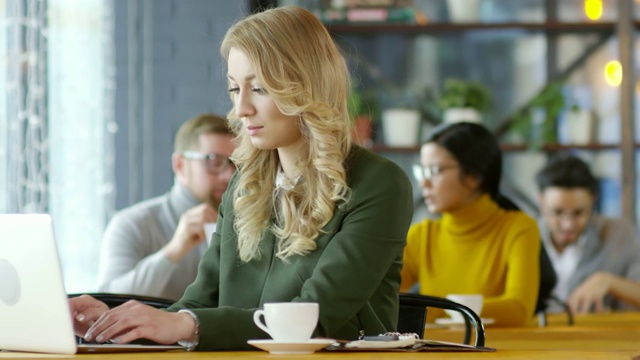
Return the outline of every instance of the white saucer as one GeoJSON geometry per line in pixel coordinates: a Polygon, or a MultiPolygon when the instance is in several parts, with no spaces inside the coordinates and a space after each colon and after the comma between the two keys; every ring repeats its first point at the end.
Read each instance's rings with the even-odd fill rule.
{"type": "MultiPolygon", "coordinates": [[[[434,320],[436,324],[445,325],[464,325],[465,323],[463,319],[462,321],[451,319],[453,318],[438,318],[434,320]]],[[[481,320],[484,325],[494,324],[495,320],[496,319],[491,318],[482,318],[481,320]]]]}
{"type": "Polygon", "coordinates": [[[329,339],[313,339],[303,342],[280,342],[270,339],[267,340],[248,340],[247,343],[251,345],[266,351],[272,354],[311,354],[330,345],[336,341],[329,339]]]}

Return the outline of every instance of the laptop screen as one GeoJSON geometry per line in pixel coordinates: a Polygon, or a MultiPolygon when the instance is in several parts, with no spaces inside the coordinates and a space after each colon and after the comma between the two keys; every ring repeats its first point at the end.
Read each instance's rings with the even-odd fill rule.
{"type": "Polygon", "coordinates": [[[51,216],[44,214],[1,214],[0,219],[0,320],[0,349],[51,353],[72,354],[77,353],[66,292],[64,288],[56,245],[54,238],[51,216]]]}

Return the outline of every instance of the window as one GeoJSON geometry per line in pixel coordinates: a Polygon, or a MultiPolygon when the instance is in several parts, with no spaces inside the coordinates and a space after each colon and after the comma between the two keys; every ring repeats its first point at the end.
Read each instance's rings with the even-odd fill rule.
{"type": "Polygon", "coordinates": [[[113,106],[115,71],[113,67],[112,2],[105,0],[21,0],[5,2],[0,0],[0,23],[7,32],[0,32],[0,99],[0,111],[8,116],[0,116],[0,138],[8,140],[0,143],[0,211],[13,213],[44,212],[52,214],[67,292],[92,291],[95,283],[101,235],[107,218],[113,210],[113,134],[116,130],[113,118],[113,106]]]}

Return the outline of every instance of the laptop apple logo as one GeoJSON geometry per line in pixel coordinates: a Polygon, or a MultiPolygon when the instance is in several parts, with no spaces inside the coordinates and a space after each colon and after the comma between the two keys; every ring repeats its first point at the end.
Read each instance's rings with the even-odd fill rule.
{"type": "Polygon", "coordinates": [[[14,266],[7,260],[0,258],[0,301],[9,306],[15,305],[19,301],[21,293],[20,278],[19,280],[18,274],[14,266]]]}

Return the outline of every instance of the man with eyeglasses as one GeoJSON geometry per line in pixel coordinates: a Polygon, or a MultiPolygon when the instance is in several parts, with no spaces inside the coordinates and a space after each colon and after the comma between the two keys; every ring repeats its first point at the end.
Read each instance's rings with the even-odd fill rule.
{"type": "Polygon", "coordinates": [[[113,216],[103,236],[98,279],[98,290],[104,292],[143,295],[178,300],[182,296],[187,286],[195,279],[200,259],[208,247],[208,242],[218,217],[217,209],[235,168],[229,158],[234,148],[232,142],[233,136],[225,118],[210,114],[203,114],[184,123],[176,134],[172,162],[175,178],[174,185],[168,193],[139,203],[122,210],[113,216]]]}
{"type": "MultiPolygon", "coordinates": [[[[538,201],[542,216],[538,223],[545,248],[555,269],[558,281],[553,294],[567,303],[574,313],[602,312],[610,310],[640,308],[640,244],[638,236],[632,225],[619,219],[604,218],[592,212],[598,196],[598,183],[585,162],[574,156],[562,155],[550,160],[536,176],[539,190],[538,201]]],[[[550,305],[549,311],[561,310],[550,305]]]]}

